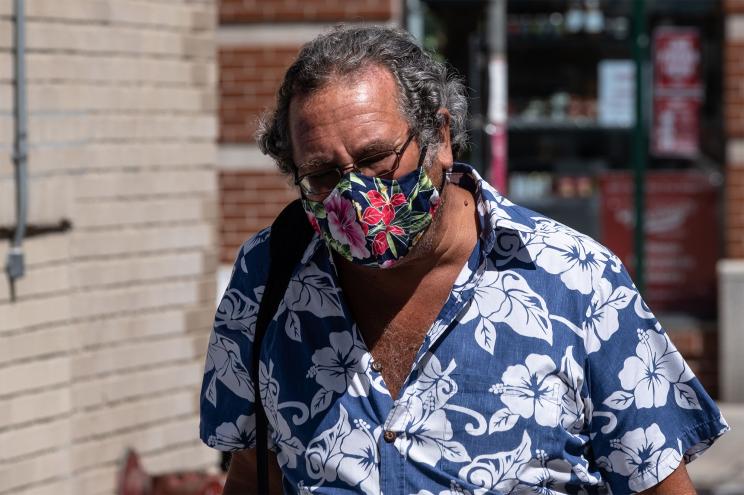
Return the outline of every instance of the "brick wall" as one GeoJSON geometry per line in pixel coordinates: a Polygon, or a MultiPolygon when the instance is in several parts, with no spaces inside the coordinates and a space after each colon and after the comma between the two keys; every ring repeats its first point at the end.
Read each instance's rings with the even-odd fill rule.
{"type": "Polygon", "coordinates": [[[331,21],[353,21],[357,20],[374,21],[388,21],[392,15],[391,6],[389,2],[378,0],[221,0],[219,11],[220,22],[224,23],[257,22],[331,21]]]}
{"type": "Polygon", "coordinates": [[[670,338],[679,351],[684,357],[692,370],[711,396],[717,398],[719,393],[718,374],[718,341],[717,326],[715,321],[702,321],[680,317],[668,316],[670,317],[661,316],[661,323],[665,326],[670,338]]]}
{"type": "MultiPolygon", "coordinates": [[[[27,274],[17,282],[17,301],[10,302],[6,277],[0,278],[0,495],[113,494],[118,461],[128,445],[140,451],[146,469],[153,472],[211,466],[217,457],[197,440],[197,399],[207,335],[214,306],[214,275],[217,257],[216,142],[216,69],[214,39],[215,5],[206,0],[155,2],[120,0],[36,0],[26,3],[28,20],[27,51],[30,131],[30,221],[35,224],[69,219],[74,227],[69,232],[29,238],[24,244],[27,274]]],[[[0,228],[14,224],[12,165],[12,1],[0,2],[0,228]]],[[[0,243],[0,262],[5,264],[7,241],[0,243]]]]}
{"type": "Polygon", "coordinates": [[[276,91],[282,80],[285,72],[296,56],[300,46],[277,46],[265,47],[224,47],[219,50],[220,110],[220,141],[233,143],[252,142],[258,116],[265,110],[274,106],[276,91]]]}
{"type": "MultiPolygon", "coordinates": [[[[744,137],[744,39],[727,43],[725,50],[725,93],[726,103],[725,110],[726,126],[728,135],[732,137],[744,137]]],[[[737,19],[741,19],[741,29],[744,29],[744,14],[731,14],[729,17],[731,26],[738,24],[737,19]]]]}
{"type": "Polygon", "coordinates": [[[727,3],[727,43],[725,47],[725,64],[724,68],[726,129],[729,145],[726,179],[726,258],[744,258],[744,1],[729,1],[727,3]]]}
{"type": "Polygon", "coordinates": [[[277,213],[288,203],[297,197],[297,193],[286,177],[270,169],[254,171],[221,171],[220,176],[220,203],[222,223],[220,228],[221,242],[221,259],[223,263],[231,263],[234,259],[238,249],[246,238],[246,233],[255,232],[271,224],[277,213]]]}

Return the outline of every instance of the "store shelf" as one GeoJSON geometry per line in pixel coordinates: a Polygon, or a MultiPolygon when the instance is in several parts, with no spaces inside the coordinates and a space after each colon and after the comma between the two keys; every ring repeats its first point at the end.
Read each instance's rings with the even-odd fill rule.
{"type": "Polygon", "coordinates": [[[582,119],[550,119],[544,118],[536,119],[510,118],[508,121],[508,127],[509,131],[577,131],[629,131],[633,128],[629,126],[606,125],[600,124],[595,120],[586,118],[582,119]]]}

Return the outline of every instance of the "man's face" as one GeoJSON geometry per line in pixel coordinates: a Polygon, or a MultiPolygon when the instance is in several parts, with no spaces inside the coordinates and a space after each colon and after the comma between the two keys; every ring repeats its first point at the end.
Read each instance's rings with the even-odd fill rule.
{"type": "MultiPolygon", "coordinates": [[[[290,102],[289,121],[292,144],[292,157],[300,175],[324,169],[344,166],[377,152],[401,148],[410,131],[407,121],[400,113],[396,97],[398,89],[393,77],[386,68],[372,66],[350,76],[345,76],[325,87],[306,96],[296,96],[290,102]]],[[[441,184],[443,170],[451,165],[452,160],[449,142],[449,129],[446,128],[446,142],[436,150],[428,150],[435,154],[432,166],[426,170],[434,184],[441,184]]],[[[399,167],[393,175],[385,178],[397,178],[416,169],[421,151],[417,141],[413,140],[402,156],[399,167]]]]}

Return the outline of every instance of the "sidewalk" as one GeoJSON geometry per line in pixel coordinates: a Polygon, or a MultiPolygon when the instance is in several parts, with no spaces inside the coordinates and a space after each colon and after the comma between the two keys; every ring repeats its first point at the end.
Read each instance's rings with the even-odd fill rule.
{"type": "Polygon", "coordinates": [[[729,432],[717,441],[711,449],[687,466],[688,471],[700,495],[744,495],[744,404],[719,404],[724,417],[732,428],[729,432]]]}

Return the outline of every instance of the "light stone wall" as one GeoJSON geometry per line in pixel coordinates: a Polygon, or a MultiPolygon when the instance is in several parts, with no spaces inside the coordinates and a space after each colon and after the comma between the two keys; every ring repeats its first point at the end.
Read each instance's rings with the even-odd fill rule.
{"type": "MultiPolygon", "coordinates": [[[[17,301],[11,302],[7,280],[0,276],[0,495],[90,495],[114,493],[119,460],[128,445],[138,450],[149,473],[215,466],[217,455],[198,441],[198,391],[214,303],[217,252],[216,99],[215,29],[216,7],[212,0],[26,0],[29,124],[30,224],[72,222],[71,231],[32,237],[24,242],[27,274],[17,282],[17,301]]],[[[13,1],[0,0],[0,228],[15,224],[12,152],[13,138],[13,1]]],[[[0,264],[5,264],[8,240],[0,241],[0,264]]]]}

